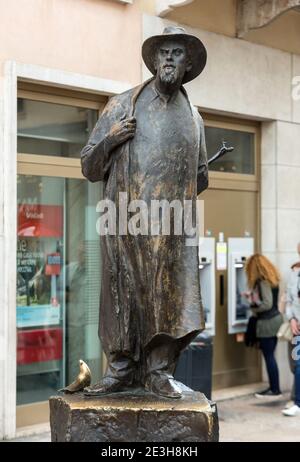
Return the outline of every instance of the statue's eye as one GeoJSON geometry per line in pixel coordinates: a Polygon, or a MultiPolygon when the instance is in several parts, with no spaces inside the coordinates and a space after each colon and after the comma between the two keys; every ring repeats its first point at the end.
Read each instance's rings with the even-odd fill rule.
{"type": "Polygon", "coordinates": [[[180,56],[182,54],[182,50],[180,49],[176,49],[175,51],[175,55],[178,56],[180,56]]]}

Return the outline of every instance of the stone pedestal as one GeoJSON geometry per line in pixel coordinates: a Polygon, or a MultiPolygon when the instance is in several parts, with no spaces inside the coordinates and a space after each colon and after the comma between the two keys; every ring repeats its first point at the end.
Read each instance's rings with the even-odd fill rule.
{"type": "Polygon", "coordinates": [[[172,442],[209,442],[218,441],[219,428],[216,405],[208,401],[202,393],[190,391],[185,393],[180,400],[171,400],[160,398],[143,390],[138,390],[129,392],[118,393],[94,398],[87,397],[80,393],[73,395],[56,396],[50,398],[50,413],[51,437],[54,442],[172,442]]]}

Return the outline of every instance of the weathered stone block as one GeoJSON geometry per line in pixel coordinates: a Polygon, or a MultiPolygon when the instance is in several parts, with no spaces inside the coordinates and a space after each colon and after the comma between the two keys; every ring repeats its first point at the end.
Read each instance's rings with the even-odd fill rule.
{"type": "Polygon", "coordinates": [[[50,397],[50,420],[52,441],[57,442],[205,442],[218,441],[219,430],[216,405],[208,401],[202,393],[196,392],[185,392],[181,400],[167,400],[143,391],[137,391],[133,393],[126,392],[95,398],[90,398],[80,394],[50,397]]]}

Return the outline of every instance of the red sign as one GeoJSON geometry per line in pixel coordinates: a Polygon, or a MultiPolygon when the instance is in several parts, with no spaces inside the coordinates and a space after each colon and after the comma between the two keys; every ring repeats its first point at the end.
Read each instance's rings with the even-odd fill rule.
{"type": "Polygon", "coordinates": [[[18,237],[55,237],[60,238],[63,234],[63,207],[55,205],[25,204],[23,204],[18,206],[18,237]]]}
{"type": "Polygon", "coordinates": [[[45,274],[48,275],[53,276],[57,276],[60,274],[61,264],[61,260],[60,253],[53,253],[47,255],[47,261],[45,269],[45,274]]]}
{"type": "Polygon", "coordinates": [[[42,362],[53,360],[58,360],[62,358],[62,328],[49,328],[47,329],[25,330],[19,330],[17,334],[18,343],[17,344],[17,364],[20,365],[42,362]]]}

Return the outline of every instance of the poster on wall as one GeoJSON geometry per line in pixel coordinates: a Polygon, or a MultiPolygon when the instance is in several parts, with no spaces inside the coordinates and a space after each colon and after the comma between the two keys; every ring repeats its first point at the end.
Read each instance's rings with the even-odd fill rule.
{"type": "Polygon", "coordinates": [[[60,324],[60,317],[59,288],[57,282],[62,267],[61,254],[63,231],[63,207],[55,205],[23,204],[18,206],[18,233],[17,256],[17,328],[23,328],[54,325],[60,324]]]}

